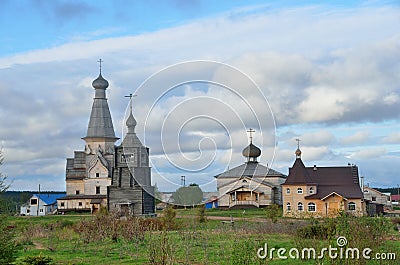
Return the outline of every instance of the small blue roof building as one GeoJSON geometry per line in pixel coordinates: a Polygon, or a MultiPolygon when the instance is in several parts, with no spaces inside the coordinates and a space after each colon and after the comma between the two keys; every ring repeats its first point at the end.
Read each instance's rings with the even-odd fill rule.
{"type": "Polygon", "coordinates": [[[55,213],[57,209],[57,199],[63,197],[67,194],[65,193],[43,193],[39,194],[33,194],[32,196],[26,204],[22,206],[21,207],[20,211],[20,215],[31,216],[41,216],[55,213]]]}

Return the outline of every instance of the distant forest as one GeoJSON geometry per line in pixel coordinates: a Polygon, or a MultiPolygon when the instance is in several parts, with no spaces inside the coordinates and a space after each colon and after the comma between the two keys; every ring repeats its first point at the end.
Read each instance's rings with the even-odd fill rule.
{"type": "Polygon", "coordinates": [[[391,195],[395,195],[399,194],[400,189],[397,187],[393,187],[395,188],[373,188],[381,192],[390,193],[391,195]]]}
{"type": "MultiPolygon", "coordinates": [[[[37,194],[39,192],[35,191],[6,191],[8,192],[1,193],[0,196],[0,214],[19,214],[20,210],[20,207],[24,204],[28,203],[29,199],[31,198],[33,194],[37,194]]],[[[40,193],[42,194],[46,194],[59,193],[61,192],[55,191],[44,191],[40,193]]]]}

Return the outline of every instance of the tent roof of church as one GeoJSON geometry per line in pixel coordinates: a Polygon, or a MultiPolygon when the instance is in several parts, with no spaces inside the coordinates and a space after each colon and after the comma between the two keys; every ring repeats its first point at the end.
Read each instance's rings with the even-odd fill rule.
{"type": "Polygon", "coordinates": [[[243,176],[247,176],[251,177],[256,176],[271,176],[286,177],[285,175],[275,170],[262,165],[256,162],[248,162],[241,165],[224,172],[215,176],[215,178],[237,178],[243,176]]]}
{"type": "Polygon", "coordinates": [[[293,165],[289,170],[289,174],[287,179],[286,180],[285,184],[290,184],[311,183],[309,184],[314,183],[309,174],[309,173],[301,159],[301,158],[297,157],[293,165]]]}
{"type": "Polygon", "coordinates": [[[96,90],[88,126],[87,134],[85,138],[111,138],[115,140],[119,139],[115,135],[112,119],[106,97],[105,96],[105,90],[108,86],[108,82],[104,79],[100,73],[98,78],[93,81],[92,85],[96,90]]]}

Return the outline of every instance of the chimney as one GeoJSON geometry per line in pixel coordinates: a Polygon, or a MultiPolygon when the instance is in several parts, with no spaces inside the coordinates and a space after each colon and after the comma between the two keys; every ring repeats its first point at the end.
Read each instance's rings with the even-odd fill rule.
{"type": "Polygon", "coordinates": [[[317,168],[315,164],[313,170],[316,171],[317,169],[317,168]]]}

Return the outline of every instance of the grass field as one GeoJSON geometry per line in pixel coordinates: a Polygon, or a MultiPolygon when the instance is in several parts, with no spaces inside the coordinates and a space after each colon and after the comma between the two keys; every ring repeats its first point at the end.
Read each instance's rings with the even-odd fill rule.
{"type": "MultiPolygon", "coordinates": [[[[274,259],[261,259],[257,257],[257,250],[267,243],[268,249],[313,247],[318,250],[336,242],[326,239],[303,239],[296,235],[296,231],[317,221],[314,220],[297,220],[281,218],[275,224],[266,218],[264,210],[237,210],[231,211],[211,210],[205,211],[209,219],[204,223],[196,222],[196,209],[177,210],[176,228],[171,231],[163,229],[152,229],[138,230],[129,226],[124,226],[122,230],[114,229],[119,223],[110,219],[99,219],[95,216],[78,215],[74,216],[16,217],[7,217],[6,221],[16,232],[16,239],[20,245],[16,264],[26,264],[22,262],[27,256],[45,255],[52,258],[54,264],[189,264],[336,264],[398,264],[400,244],[400,237],[393,225],[386,228],[385,237],[380,243],[372,246],[374,252],[393,252],[397,254],[397,260],[383,261],[366,261],[346,260],[346,263],[342,260],[311,260],[279,259],[275,250],[274,259]],[[219,219],[228,219],[236,218],[234,224],[224,223],[219,219]],[[127,230],[131,231],[135,236],[125,237],[127,230]],[[100,233],[107,235],[99,239],[95,236],[100,233]],[[111,222],[107,225],[102,226],[100,222],[111,222]]],[[[358,238],[349,238],[349,244],[357,242],[358,238]]]]}

